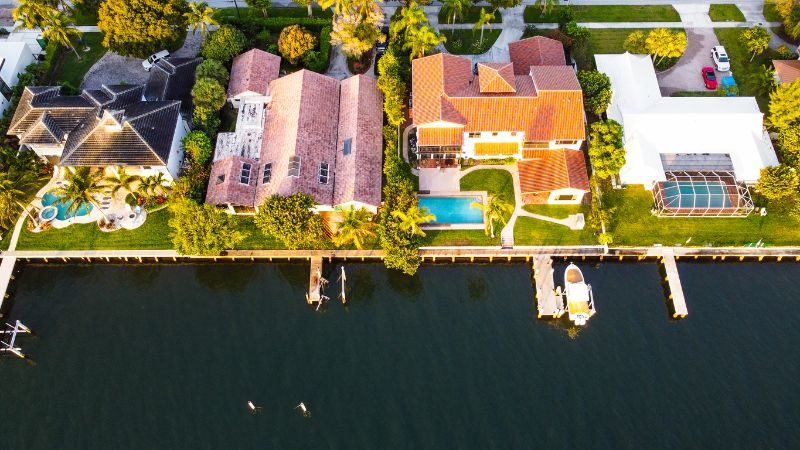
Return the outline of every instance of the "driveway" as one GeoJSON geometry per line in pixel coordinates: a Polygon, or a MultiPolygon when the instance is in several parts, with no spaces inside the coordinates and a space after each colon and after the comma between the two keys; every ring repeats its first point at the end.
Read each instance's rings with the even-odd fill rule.
{"type": "MultiPolygon", "coordinates": [[[[686,28],[687,46],[686,50],[675,66],[663,72],[657,74],[658,81],[663,95],[667,96],[677,91],[701,91],[706,90],[701,75],[702,67],[714,65],[710,56],[711,48],[720,44],[712,28],[686,28]]],[[[723,73],[717,72],[719,78],[723,73]]],[[[725,75],[730,74],[726,71],[725,75]]]]}
{"type": "MultiPolygon", "coordinates": [[[[98,89],[104,84],[108,85],[124,83],[129,84],[146,84],[150,72],[145,71],[141,65],[142,59],[125,57],[110,51],[97,61],[87,73],[81,85],[81,89],[98,89]]],[[[198,55],[203,41],[203,36],[198,32],[193,34],[189,31],[183,46],[171,55],[178,57],[192,57],[198,55]]]]}

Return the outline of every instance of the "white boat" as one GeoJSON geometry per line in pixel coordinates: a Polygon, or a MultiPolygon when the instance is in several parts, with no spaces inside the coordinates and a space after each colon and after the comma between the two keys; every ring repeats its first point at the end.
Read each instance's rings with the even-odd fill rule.
{"type": "Polygon", "coordinates": [[[585,325],[588,320],[595,312],[592,293],[590,285],[586,284],[581,270],[571,262],[566,269],[564,276],[567,311],[569,315],[569,319],[577,325],[585,325]]]}

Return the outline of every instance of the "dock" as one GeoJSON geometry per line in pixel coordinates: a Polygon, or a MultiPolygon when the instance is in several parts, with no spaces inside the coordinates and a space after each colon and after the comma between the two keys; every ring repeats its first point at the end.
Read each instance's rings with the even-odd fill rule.
{"type": "Polygon", "coordinates": [[[538,255],[533,262],[533,268],[536,294],[538,318],[548,317],[557,318],[561,317],[565,311],[562,293],[555,291],[553,260],[549,255],[538,255]]]}
{"type": "Polygon", "coordinates": [[[673,253],[669,251],[663,251],[662,260],[666,273],[665,281],[667,281],[669,289],[669,298],[672,302],[673,306],[673,318],[683,318],[688,315],[688,311],[678,271],[675,257],[673,253]]]}
{"type": "Polygon", "coordinates": [[[324,279],[321,277],[323,260],[321,256],[315,256],[310,258],[310,271],[308,292],[306,297],[308,304],[316,304],[320,302],[322,298],[321,290],[324,279]]]}

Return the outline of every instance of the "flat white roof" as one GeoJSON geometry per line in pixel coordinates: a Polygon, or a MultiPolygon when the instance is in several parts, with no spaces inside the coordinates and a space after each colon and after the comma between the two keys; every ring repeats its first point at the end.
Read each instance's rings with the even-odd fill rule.
{"type": "Polygon", "coordinates": [[[0,41],[0,60],[2,60],[2,67],[0,70],[0,75],[9,85],[14,84],[17,80],[15,70],[24,52],[31,53],[25,42],[4,41],[0,41]]]}

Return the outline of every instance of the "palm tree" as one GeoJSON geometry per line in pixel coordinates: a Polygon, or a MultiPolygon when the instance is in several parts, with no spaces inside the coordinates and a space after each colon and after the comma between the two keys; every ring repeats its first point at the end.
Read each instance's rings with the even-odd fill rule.
{"type": "Polygon", "coordinates": [[[55,10],[48,10],[41,24],[42,32],[42,36],[59,44],[65,47],[72,49],[79,61],[81,58],[76,49],[72,44],[71,37],[79,37],[82,33],[76,28],[71,25],[74,25],[73,19],[61,11],[55,10]]]}
{"type": "Polygon", "coordinates": [[[20,21],[23,23],[17,28],[22,28],[31,29],[40,28],[45,16],[52,11],[58,11],[55,6],[41,2],[41,0],[19,0],[19,6],[12,10],[12,17],[14,21],[20,21]]]}
{"type": "Polygon", "coordinates": [[[473,31],[480,29],[480,45],[482,48],[484,31],[484,26],[488,24],[491,30],[491,21],[495,19],[495,15],[492,13],[487,13],[485,8],[481,8],[480,14],[477,22],[473,27],[473,31]]]}
{"type": "Polygon", "coordinates": [[[141,179],[138,189],[141,194],[145,196],[153,195],[157,195],[161,193],[166,193],[166,186],[170,183],[164,177],[163,172],[157,172],[159,173],[141,179]]]}
{"type": "Polygon", "coordinates": [[[211,7],[205,2],[192,2],[188,4],[189,10],[184,15],[188,25],[192,30],[193,36],[197,29],[201,29],[201,35],[205,35],[207,31],[208,26],[217,25],[219,24],[213,17],[215,9],[211,7]]]}
{"type": "Polygon", "coordinates": [[[112,196],[116,195],[120,190],[136,196],[133,185],[141,180],[141,177],[137,175],[128,175],[125,168],[121,167],[116,175],[106,177],[102,180],[106,185],[111,187],[111,192],[112,196]]]}
{"type": "MultiPolygon", "coordinates": [[[[26,171],[22,172],[12,171],[8,173],[0,172],[0,227],[7,229],[11,228],[17,218],[20,211],[27,211],[26,207],[29,192],[36,188],[39,178],[35,176],[32,172],[26,171]]],[[[36,218],[28,214],[34,224],[36,224],[36,218]]]]}
{"type": "Polygon", "coordinates": [[[396,36],[399,32],[403,32],[406,37],[417,31],[419,25],[430,23],[424,11],[417,3],[412,1],[408,6],[400,10],[400,17],[390,24],[390,36],[396,36]]]}
{"type": "Polygon", "coordinates": [[[558,4],[558,0],[536,0],[534,6],[537,6],[541,8],[541,16],[544,16],[551,12],[554,7],[558,4]]]}
{"type": "Polygon", "coordinates": [[[420,227],[420,224],[437,220],[436,219],[436,215],[430,214],[428,208],[420,208],[417,206],[411,206],[406,212],[398,211],[392,211],[392,216],[400,220],[400,224],[399,225],[401,230],[410,232],[411,236],[418,234],[424,238],[425,234],[420,227]]]}
{"type": "Polygon", "coordinates": [[[102,194],[104,187],[102,183],[103,176],[101,171],[94,170],[87,167],[75,167],[74,172],[67,171],[65,178],[68,183],[64,186],[55,189],[54,194],[61,198],[61,202],[68,205],[67,210],[67,215],[71,217],[83,206],[88,212],[89,206],[95,206],[102,212],[97,203],[95,197],[102,194]]]}
{"type": "Polygon", "coordinates": [[[376,235],[374,230],[376,225],[372,220],[373,215],[370,211],[362,207],[357,209],[353,208],[346,210],[344,214],[343,220],[338,226],[337,233],[333,238],[334,244],[338,247],[353,243],[357,249],[361,250],[368,239],[373,239],[376,235]]]}
{"type": "Polygon", "coordinates": [[[446,40],[445,36],[439,35],[431,28],[427,26],[421,26],[418,30],[408,34],[406,37],[406,41],[403,47],[404,50],[410,50],[410,59],[412,60],[417,57],[424,57],[426,52],[435,47],[447,41],[446,40]]]}
{"type": "MultiPolygon", "coordinates": [[[[443,0],[442,8],[446,13],[452,26],[455,22],[456,18],[462,16],[465,10],[470,4],[470,0],[443,0]]],[[[453,27],[453,32],[455,30],[453,27]]]]}
{"type": "Polygon", "coordinates": [[[506,225],[508,220],[506,216],[512,214],[514,210],[514,207],[501,198],[494,196],[490,196],[486,205],[479,202],[472,202],[470,207],[482,209],[486,219],[486,226],[485,233],[493,239],[495,238],[494,227],[494,222],[495,220],[499,222],[504,226],[506,225]]]}
{"type": "Polygon", "coordinates": [[[754,87],[756,92],[758,95],[767,96],[773,91],[774,91],[777,85],[774,74],[775,72],[773,68],[762,64],[761,67],[756,70],[749,76],[749,80],[754,87]]]}

